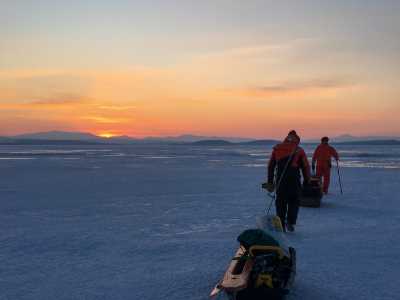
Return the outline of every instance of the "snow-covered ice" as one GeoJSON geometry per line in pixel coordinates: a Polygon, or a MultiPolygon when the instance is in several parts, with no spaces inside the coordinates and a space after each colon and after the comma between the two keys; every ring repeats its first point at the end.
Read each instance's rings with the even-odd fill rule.
{"type": "MultiPolygon", "coordinates": [[[[255,226],[256,216],[262,215],[269,200],[259,186],[266,176],[266,163],[271,147],[253,146],[132,146],[103,145],[99,146],[0,146],[0,299],[162,299],[185,300],[208,299],[209,292],[222,275],[237,246],[236,238],[241,231],[255,226]]],[[[301,208],[296,233],[286,235],[298,254],[298,272],[295,286],[287,299],[365,299],[369,300],[400,299],[400,240],[400,147],[388,146],[341,146],[344,195],[341,196],[337,183],[336,168],[332,170],[331,194],[324,198],[322,208],[301,208]]],[[[309,156],[313,147],[305,146],[309,156]]]]}

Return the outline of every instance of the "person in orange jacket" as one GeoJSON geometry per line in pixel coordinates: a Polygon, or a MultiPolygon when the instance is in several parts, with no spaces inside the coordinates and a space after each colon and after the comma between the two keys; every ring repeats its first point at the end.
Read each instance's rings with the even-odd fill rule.
{"type": "Polygon", "coordinates": [[[293,231],[297,220],[299,208],[299,200],[301,189],[301,180],[300,169],[304,180],[308,182],[310,179],[310,168],[307,157],[303,149],[299,146],[300,138],[294,130],[291,130],[283,142],[274,146],[268,165],[268,173],[267,188],[270,192],[276,189],[276,195],[275,204],[277,214],[281,220],[284,230],[293,231]],[[274,183],[275,168],[277,169],[275,181],[274,183]]]}
{"type": "Polygon", "coordinates": [[[315,164],[316,166],[316,176],[323,178],[323,191],[326,195],[328,192],[330,182],[331,162],[332,157],[339,161],[339,156],[335,148],[329,145],[329,138],[324,136],[321,140],[321,144],[315,149],[312,159],[312,169],[315,174],[315,164]]]}

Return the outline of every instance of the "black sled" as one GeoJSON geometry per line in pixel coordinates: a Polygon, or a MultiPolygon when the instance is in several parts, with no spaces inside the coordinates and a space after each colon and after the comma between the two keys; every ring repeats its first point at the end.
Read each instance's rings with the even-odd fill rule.
{"type": "Polygon", "coordinates": [[[322,187],[322,183],[321,178],[316,176],[312,176],[308,185],[306,182],[303,183],[302,190],[300,198],[300,206],[307,207],[320,207],[321,203],[321,200],[323,196],[322,187]]]}

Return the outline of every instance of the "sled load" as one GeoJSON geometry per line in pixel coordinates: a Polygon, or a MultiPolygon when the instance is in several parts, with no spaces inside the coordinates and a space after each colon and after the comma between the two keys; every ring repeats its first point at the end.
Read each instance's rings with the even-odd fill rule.
{"type": "Polygon", "coordinates": [[[293,283],[296,271],[296,253],[294,248],[286,246],[280,238],[279,233],[282,233],[282,226],[279,217],[271,217],[269,220],[276,231],[272,231],[260,229],[249,229],[242,232],[237,239],[240,245],[235,255],[232,259],[222,279],[211,292],[210,297],[217,295],[221,291],[225,292],[230,299],[240,300],[249,299],[253,300],[258,299],[282,299],[289,291],[289,289],[293,283]]]}
{"type": "Polygon", "coordinates": [[[308,185],[305,181],[303,184],[302,191],[300,199],[300,206],[307,207],[320,207],[323,194],[322,191],[322,182],[320,177],[315,176],[311,176],[310,182],[308,185]]]}

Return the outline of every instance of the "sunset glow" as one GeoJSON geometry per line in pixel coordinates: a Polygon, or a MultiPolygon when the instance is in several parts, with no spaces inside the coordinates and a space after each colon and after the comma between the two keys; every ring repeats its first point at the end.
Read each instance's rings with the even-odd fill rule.
{"type": "Polygon", "coordinates": [[[109,138],[117,136],[117,135],[110,133],[102,133],[100,134],[97,135],[104,138],[109,138]]]}
{"type": "Polygon", "coordinates": [[[103,1],[87,4],[56,4],[52,1],[42,1],[41,5],[29,1],[24,4],[6,4],[0,16],[9,26],[2,27],[2,55],[0,63],[0,135],[11,135],[29,132],[53,130],[85,131],[105,137],[124,135],[136,137],[189,134],[262,138],[278,138],[294,127],[305,137],[342,134],[365,135],[400,135],[400,123],[397,116],[400,112],[400,45],[398,41],[400,22],[395,16],[397,3],[363,3],[348,7],[344,4],[326,4],[315,5],[305,1],[301,5],[290,2],[282,4],[272,1],[237,2],[228,6],[228,2],[201,1],[197,2],[157,1],[152,6],[137,2],[113,4],[103,1]],[[376,11],[380,12],[385,18],[373,17],[376,11]],[[13,17],[18,10],[21,21],[13,17]]]}

